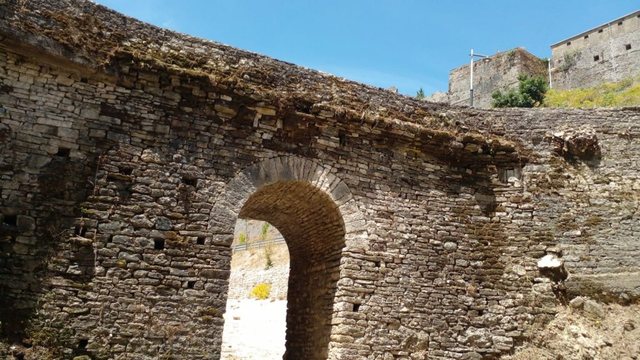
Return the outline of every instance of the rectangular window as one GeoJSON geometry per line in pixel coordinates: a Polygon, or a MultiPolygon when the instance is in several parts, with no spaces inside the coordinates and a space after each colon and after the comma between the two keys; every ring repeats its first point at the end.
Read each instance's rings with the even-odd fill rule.
{"type": "Polygon", "coordinates": [[[625,44],[625,50],[631,50],[632,46],[631,48],[631,44],[625,44]]]}
{"type": "Polygon", "coordinates": [[[594,61],[599,61],[600,60],[600,56],[599,55],[595,55],[593,58],[594,61]]]}

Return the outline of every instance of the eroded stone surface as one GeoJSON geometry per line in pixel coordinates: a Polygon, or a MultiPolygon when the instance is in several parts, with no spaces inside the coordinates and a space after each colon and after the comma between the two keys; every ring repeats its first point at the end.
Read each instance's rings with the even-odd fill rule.
{"type": "Polygon", "coordinates": [[[231,48],[161,30],[118,15],[88,2],[70,0],[53,2],[8,2],[0,7],[0,81],[1,124],[0,165],[2,227],[0,235],[0,318],[3,334],[16,340],[52,333],[50,347],[60,346],[59,359],[88,354],[94,358],[219,358],[234,225],[239,215],[268,220],[280,229],[291,249],[292,263],[288,343],[289,358],[374,359],[403,358],[494,358],[511,351],[531,322],[546,318],[556,300],[547,279],[538,279],[537,261],[547,253],[559,253],[572,276],[638,272],[640,255],[636,239],[640,231],[638,217],[640,115],[637,110],[479,110],[431,105],[231,48]],[[602,158],[596,163],[570,162],[553,152],[552,133],[587,127],[597,136],[602,158]],[[32,331],[24,335],[28,321],[32,331]]]}

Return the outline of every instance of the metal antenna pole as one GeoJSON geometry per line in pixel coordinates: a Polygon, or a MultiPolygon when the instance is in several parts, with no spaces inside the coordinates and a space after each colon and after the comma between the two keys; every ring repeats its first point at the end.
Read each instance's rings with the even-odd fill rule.
{"type": "Polygon", "coordinates": [[[473,74],[474,68],[473,70],[474,60],[474,53],[473,49],[471,49],[470,54],[470,107],[473,107],[473,90],[474,92],[473,85],[473,74]]]}

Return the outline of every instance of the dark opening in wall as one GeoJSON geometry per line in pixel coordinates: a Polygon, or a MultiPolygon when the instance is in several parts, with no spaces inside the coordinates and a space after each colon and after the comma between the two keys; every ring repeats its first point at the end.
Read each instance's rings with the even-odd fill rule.
{"type": "Polygon", "coordinates": [[[154,239],[154,249],[157,250],[163,250],[165,247],[165,240],[163,239],[158,238],[154,239]]]}
{"type": "Polygon", "coordinates": [[[589,37],[589,35],[585,35],[584,38],[584,39],[588,39],[589,37]]]}
{"type": "Polygon", "coordinates": [[[618,26],[621,26],[623,23],[623,21],[619,21],[621,22],[618,22],[618,26]]]}
{"type": "Polygon", "coordinates": [[[602,33],[603,31],[603,29],[599,29],[598,32],[598,33],[602,33]]]}
{"type": "Polygon", "coordinates": [[[183,176],[182,181],[184,184],[195,187],[197,186],[197,179],[195,178],[190,177],[186,176],[183,176]]]}
{"type": "Polygon", "coordinates": [[[345,132],[341,130],[340,132],[339,130],[339,142],[340,146],[346,146],[347,144],[347,137],[345,132]]]}
{"type": "Polygon", "coordinates": [[[632,48],[631,45],[632,44],[625,44],[625,50],[630,50],[632,48]]]}
{"type": "Polygon", "coordinates": [[[69,148],[59,147],[57,151],[56,156],[63,157],[69,157],[70,155],[70,150],[69,148]]]}
{"type": "Polygon", "coordinates": [[[119,170],[120,173],[124,175],[131,175],[133,171],[133,168],[127,167],[120,167],[119,170]]]}
{"type": "Polygon", "coordinates": [[[84,237],[86,234],[87,230],[86,226],[84,222],[83,222],[81,223],[80,223],[75,226],[74,235],[84,237]]]}
{"type": "Polygon", "coordinates": [[[88,339],[80,339],[78,343],[78,349],[80,350],[85,350],[88,344],[88,339]]]}
{"type": "Polygon", "coordinates": [[[521,180],[522,176],[522,169],[518,168],[500,168],[498,172],[498,174],[499,178],[502,183],[508,183],[510,178],[514,178],[518,180],[521,180]]]}
{"type": "Polygon", "coordinates": [[[197,237],[196,243],[199,245],[204,245],[205,243],[205,238],[204,236],[201,236],[197,237]]]}
{"type": "Polygon", "coordinates": [[[379,261],[375,261],[374,264],[376,268],[379,268],[381,266],[381,262],[379,261]]]}
{"type": "Polygon", "coordinates": [[[3,220],[3,224],[14,227],[17,226],[17,215],[4,215],[3,220]]]}
{"type": "Polygon", "coordinates": [[[570,40],[569,42],[566,43],[567,46],[570,46],[571,44],[570,40]]]}
{"type": "Polygon", "coordinates": [[[193,289],[195,285],[196,281],[188,281],[187,284],[187,288],[189,289],[193,289]]]}
{"type": "Polygon", "coordinates": [[[358,312],[360,308],[360,304],[356,303],[354,304],[353,305],[353,312],[358,312]]]}
{"type": "Polygon", "coordinates": [[[600,60],[600,56],[599,55],[595,55],[593,58],[594,61],[599,61],[600,60]]]}

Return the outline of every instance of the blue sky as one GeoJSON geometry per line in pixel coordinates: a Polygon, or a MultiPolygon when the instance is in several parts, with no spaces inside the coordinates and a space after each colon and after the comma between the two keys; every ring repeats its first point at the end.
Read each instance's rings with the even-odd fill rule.
{"type": "Polygon", "coordinates": [[[447,90],[449,70],[467,62],[470,47],[479,53],[490,54],[520,46],[541,57],[549,57],[551,44],[639,9],[640,0],[540,0],[536,1],[500,0],[281,0],[96,0],[96,2],[136,18],[170,29],[211,40],[365,83],[385,88],[396,86],[401,93],[413,95],[421,86],[427,94],[447,90]]]}

